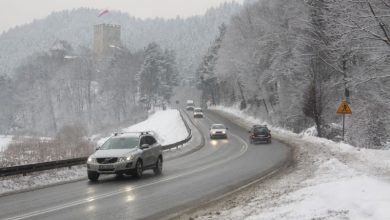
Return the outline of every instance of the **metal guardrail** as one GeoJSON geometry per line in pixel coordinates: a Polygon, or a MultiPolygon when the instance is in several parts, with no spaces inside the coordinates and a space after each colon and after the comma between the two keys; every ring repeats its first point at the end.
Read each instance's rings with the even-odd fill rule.
{"type": "MultiPolygon", "coordinates": [[[[29,173],[54,169],[74,166],[77,165],[82,165],[86,163],[88,157],[79,157],[81,158],[76,158],[61,160],[45,162],[32,164],[21,165],[8,167],[4,167],[0,168],[0,177],[10,176],[23,174],[24,177],[27,173],[29,173]]],[[[192,138],[192,133],[190,128],[187,122],[180,111],[180,115],[187,129],[188,135],[184,140],[171,144],[162,146],[162,150],[166,150],[177,147],[186,143],[192,138]]]]}
{"type": "Polygon", "coordinates": [[[47,170],[66,167],[69,167],[77,165],[81,165],[86,163],[88,157],[79,157],[81,158],[76,158],[61,160],[53,161],[38,163],[22,165],[8,167],[4,167],[0,168],[0,177],[15,175],[22,174],[25,176],[28,173],[47,170]]]}

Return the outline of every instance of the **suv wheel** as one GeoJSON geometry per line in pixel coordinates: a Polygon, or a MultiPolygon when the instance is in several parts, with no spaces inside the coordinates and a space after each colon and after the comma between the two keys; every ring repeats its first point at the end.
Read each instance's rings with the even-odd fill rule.
{"type": "Polygon", "coordinates": [[[142,177],[143,169],[143,165],[141,160],[138,160],[136,164],[135,169],[133,173],[133,176],[137,177],[135,178],[140,178],[142,177]]]}
{"type": "Polygon", "coordinates": [[[96,182],[98,179],[100,174],[96,172],[92,171],[88,171],[88,179],[93,182],[96,182]]]}
{"type": "Polygon", "coordinates": [[[162,172],[163,162],[161,157],[159,157],[157,161],[154,169],[153,170],[155,175],[160,175],[162,172]]]}

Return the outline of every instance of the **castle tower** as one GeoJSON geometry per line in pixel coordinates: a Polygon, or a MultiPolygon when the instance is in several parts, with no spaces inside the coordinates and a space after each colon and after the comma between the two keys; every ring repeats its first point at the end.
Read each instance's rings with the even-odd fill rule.
{"type": "Polygon", "coordinates": [[[97,61],[112,57],[116,49],[120,49],[121,45],[120,34],[121,36],[121,29],[120,25],[106,24],[96,24],[98,25],[94,25],[94,46],[93,50],[94,54],[94,57],[97,61]]]}

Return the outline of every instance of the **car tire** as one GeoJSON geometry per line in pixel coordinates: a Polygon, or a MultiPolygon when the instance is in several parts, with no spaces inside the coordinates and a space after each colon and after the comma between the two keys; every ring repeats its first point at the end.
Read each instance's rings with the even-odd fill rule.
{"type": "Polygon", "coordinates": [[[269,138],[268,143],[272,143],[272,140],[270,139],[269,138]]]}
{"type": "Polygon", "coordinates": [[[100,174],[94,171],[88,171],[88,179],[93,182],[99,181],[98,180],[100,174]]]}
{"type": "Polygon", "coordinates": [[[163,166],[163,161],[161,156],[159,156],[154,169],[153,170],[154,174],[157,175],[161,175],[163,166]]]}
{"type": "Polygon", "coordinates": [[[133,172],[133,176],[136,178],[141,178],[143,173],[143,164],[141,160],[137,160],[134,171],[133,172]]]}
{"type": "Polygon", "coordinates": [[[210,134],[210,138],[212,141],[213,138],[210,134]]]}

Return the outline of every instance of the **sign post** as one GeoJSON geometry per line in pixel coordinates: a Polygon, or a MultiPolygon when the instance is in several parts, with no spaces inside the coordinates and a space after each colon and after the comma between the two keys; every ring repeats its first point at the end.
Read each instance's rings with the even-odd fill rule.
{"type": "Polygon", "coordinates": [[[344,142],[345,127],[345,115],[348,114],[352,114],[352,112],[346,100],[342,100],[342,102],[338,108],[337,113],[338,114],[342,114],[343,118],[343,126],[342,135],[342,139],[344,142]]]}

